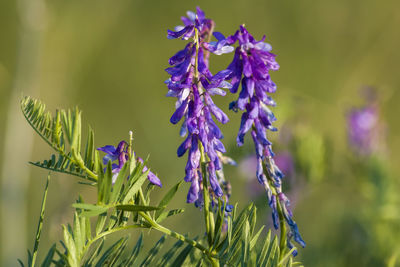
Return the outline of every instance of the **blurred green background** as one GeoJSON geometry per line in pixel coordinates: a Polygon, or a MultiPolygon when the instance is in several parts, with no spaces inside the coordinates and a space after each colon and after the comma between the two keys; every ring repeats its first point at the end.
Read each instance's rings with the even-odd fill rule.
{"type": "MultiPolygon", "coordinates": [[[[136,152],[143,157],[150,153],[150,167],[157,172],[164,185],[161,193],[184,177],[185,158],[176,158],[176,150],[181,141],[178,127],[168,123],[174,108],[174,101],[165,97],[167,90],[163,82],[169,76],[164,72],[169,57],[184,46],[184,42],[166,39],[166,30],[180,24],[180,16],[199,5],[217,24],[216,30],[231,35],[243,22],[258,40],[265,33],[282,68],[271,76],[279,87],[274,97],[278,104],[274,111],[278,118],[276,125],[282,131],[270,134],[276,151],[288,151],[295,156],[297,173],[290,182],[289,195],[293,198],[295,219],[308,246],[300,250],[298,258],[307,266],[383,266],[399,251],[395,242],[400,236],[397,194],[399,189],[398,176],[400,170],[399,159],[400,71],[400,3],[396,1],[352,0],[321,1],[301,0],[194,1],[174,0],[164,1],[110,0],[1,0],[0,5],[0,154],[1,185],[0,266],[17,266],[16,258],[26,258],[26,249],[32,248],[46,175],[46,171],[29,166],[27,162],[47,159],[51,151],[34,133],[22,117],[18,104],[23,93],[45,101],[49,110],[77,105],[83,110],[84,122],[92,125],[96,135],[96,145],[116,144],[122,139],[127,139],[129,129],[134,131],[136,152]],[[381,105],[381,120],[387,124],[387,153],[377,158],[369,159],[354,156],[347,143],[345,115],[349,108],[363,104],[359,91],[364,86],[376,87],[381,105]],[[291,142],[282,142],[287,130],[292,137],[291,142]]],[[[72,209],[70,205],[78,196],[77,189],[87,201],[93,200],[94,192],[68,176],[53,173],[39,259],[54,241],[62,240],[60,224],[71,222],[72,209]]],[[[248,138],[243,149],[236,148],[235,140],[240,116],[226,110],[234,96],[216,100],[232,120],[229,126],[221,126],[225,136],[224,142],[230,155],[239,161],[252,153],[253,146],[248,138]]],[[[191,205],[185,204],[186,213],[166,222],[170,227],[192,236],[201,233],[199,212],[191,205]]],[[[233,167],[227,167],[227,176],[233,184],[233,201],[244,207],[256,194],[250,190],[242,190],[249,185],[245,175],[233,167]]],[[[211,58],[212,70],[219,70],[232,60],[231,54],[211,58]]],[[[257,197],[260,222],[270,223],[267,202],[257,197]]],[[[188,187],[186,183],[172,205],[177,207],[184,203],[188,187]]],[[[150,233],[149,238],[159,237],[158,233],[150,233]]]]}

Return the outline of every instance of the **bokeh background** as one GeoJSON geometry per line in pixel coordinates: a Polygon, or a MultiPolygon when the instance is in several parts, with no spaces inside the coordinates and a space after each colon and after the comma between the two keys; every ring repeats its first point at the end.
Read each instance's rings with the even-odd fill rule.
{"type": "MultiPolygon", "coordinates": [[[[184,46],[184,42],[166,39],[166,30],[180,24],[179,17],[199,5],[216,23],[218,31],[231,35],[243,22],[257,39],[265,33],[282,68],[271,76],[278,86],[274,98],[279,105],[273,110],[278,118],[276,125],[281,131],[269,134],[277,154],[291,155],[294,165],[285,182],[300,230],[308,246],[300,250],[298,258],[307,266],[395,266],[400,235],[398,201],[400,167],[399,163],[400,69],[400,5],[398,1],[352,0],[321,1],[301,0],[294,1],[270,0],[191,1],[183,0],[156,1],[120,0],[1,0],[0,5],[0,162],[1,177],[0,266],[17,266],[16,258],[26,259],[26,249],[32,248],[47,171],[31,167],[27,162],[47,159],[52,151],[33,132],[23,118],[18,105],[20,97],[27,94],[43,100],[50,110],[78,105],[83,111],[84,121],[95,129],[96,145],[116,144],[122,139],[127,139],[129,129],[134,131],[136,152],[143,157],[150,155],[150,166],[163,181],[164,188],[154,192],[156,198],[184,176],[185,158],[176,158],[176,148],[180,144],[179,127],[168,123],[174,107],[174,101],[165,97],[167,90],[163,82],[168,76],[164,71],[169,57],[184,46]],[[346,115],[352,107],[362,106],[365,100],[360,92],[365,87],[375,87],[380,113],[379,119],[385,126],[385,136],[380,140],[382,149],[372,156],[359,155],[348,143],[346,115]]],[[[242,149],[237,148],[235,142],[240,116],[228,111],[228,103],[235,98],[215,100],[227,113],[231,120],[229,127],[221,126],[225,136],[224,142],[230,155],[239,162],[239,167],[227,167],[227,176],[233,184],[232,201],[243,207],[252,199],[257,203],[260,223],[271,224],[265,196],[254,185],[251,164],[252,145],[249,138],[242,149]]],[[[71,222],[72,209],[70,205],[81,194],[88,202],[94,198],[93,190],[77,183],[75,178],[53,173],[50,187],[48,204],[39,256],[39,260],[52,243],[62,239],[60,224],[71,222]]],[[[193,236],[201,232],[199,224],[200,215],[197,209],[184,203],[188,186],[186,183],[171,205],[185,205],[186,212],[166,222],[167,226],[193,236]]],[[[219,70],[232,60],[231,54],[212,58],[212,70],[219,70]]],[[[160,236],[156,233],[149,233],[149,242],[160,236]]]]}

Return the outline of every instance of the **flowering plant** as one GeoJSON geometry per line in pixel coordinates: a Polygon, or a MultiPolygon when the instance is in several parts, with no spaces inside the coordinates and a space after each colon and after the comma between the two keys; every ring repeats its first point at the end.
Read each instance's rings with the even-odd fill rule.
{"type": "MultiPolygon", "coordinates": [[[[136,265],[142,260],[141,266],[164,265],[229,266],[237,264],[256,266],[290,266],[300,264],[292,261],[297,254],[297,248],[291,243],[292,238],[301,246],[305,246],[289,206],[289,201],[282,190],[283,174],[274,162],[271,143],[267,138],[267,130],[276,131],[272,124],[276,119],[270,108],[276,104],[268,94],[275,92],[276,87],[269,74],[279,68],[269,44],[264,42],[265,38],[258,42],[242,24],[236,33],[227,37],[218,32],[214,32],[215,22],[207,18],[201,9],[197,8],[196,13],[188,12],[186,17],[182,17],[183,26],[176,27],[174,31],[168,30],[168,38],[188,41],[184,48],[169,59],[170,68],[165,69],[170,76],[166,82],[168,89],[167,96],[177,98],[175,111],[170,119],[172,125],[182,121],[181,136],[187,136],[176,152],[179,157],[187,153],[188,158],[183,181],[192,183],[185,202],[194,204],[203,212],[206,234],[193,238],[171,230],[160,224],[167,218],[182,213],[183,209],[167,209],[169,203],[179,189],[182,181],[171,187],[158,204],[154,204],[151,194],[152,190],[169,186],[149,169],[148,161],[137,156],[133,149],[133,135],[131,131],[128,141],[121,140],[117,146],[107,145],[95,149],[93,132],[89,127],[88,136],[83,146],[81,127],[81,113],[77,108],[73,110],[57,110],[53,116],[40,101],[27,97],[21,101],[22,111],[28,122],[44,141],[57,152],[48,160],[31,164],[55,172],[62,172],[82,179],[81,184],[97,188],[97,203],[85,203],[81,196],[73,205],[75,209],[73,225],[63,226],[64,238],[61,248],[53,245],[42,265],[73,266],[111,265],[126,266],[136,265]],[[227,124],[230,118],[212,101],[214,95],[227,96],[226,89],[235,94],[241,84],[242,88],[237,99],[231,103],[230,110],[243,112],[237,139],[239,147],[243,144],[245,135],[249,131],[254,143],[258,164],[254,174],[265,191],[267,202],[272,211],[274,227],[280,230],[280,235],[273,238],[270,229],[267,235],[262,235],[263,228],[256,230],[256,206],[251,203],[239,213],[237,206],[230,203],[231,187],[223,172],[223,164],[234,164],[233,160],[225,155],[226,150],[222,142],[223,135],[216,122],[227,124]],[[143,240],[141,235],[129,256],[126,251],[128,236],[119,240],[103,252],[106,236],[121,231],[138,231],[146,229],[162,232],[164,235],[147,254],[140,250],[143,240]],[[214,74],[209,70],[210,54],[221,55],[234,52],[233,60],[227,68],[214,74]],[[166,237],[176,238],[177,242],[163,254],[159,251],[166,237]]],[[[35,263],[44,213],[47,190],[47,184],[33,253],[28,254],[28,264],[32,267],[35,263]]]]}

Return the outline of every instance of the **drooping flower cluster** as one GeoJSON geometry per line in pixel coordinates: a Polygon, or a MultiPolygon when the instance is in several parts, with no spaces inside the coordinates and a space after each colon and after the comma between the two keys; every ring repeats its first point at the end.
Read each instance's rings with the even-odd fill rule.
{"type": "Polygon", "coordinates": [[[225,81],[230,72],[229,70],[223,70],[213,76],[208,67],[208,62],[204,45],[206,40],[210,38],[213,29],[214,21],[205,18],[203,11],[197,7],[197,14],[188,11],[188,17],[181,18],[185,26],[177,27],[176,31],[168,31],[168,39],[181,38],[185,40],[193,38],[184,48],[169,59],[169,63],[172,67],[165,69],[171,76],[166,82],[169,90],[167,96],[177,97],[176,110],[170,120],[174,125],[183,119],[181,130],[181,136],[187,135],[186,139],[179,147],[177,153],[180,158],[188,151],[188,159],[185,171],[186,175],[184,180],[191,183],[187,198],[187,203],[194,203],[199,206],[203,206],[202,181],[206,174],[201,172],[201,163],[206,164],[208,182],[212,189],[210,193],[212,197],[220,198],[223,193],[216,171],[221,169],[222,164],[217,152],[225,153],[225,148],[220,140],[224,137],[213,119],[213,115],[220,123],[227,123],[229,120],[226,114],[215,105],[211,97],[216,94],[225,95],[225,91],[219,88],[229,88],[230,84],[225,81]]]}
{"type": "MultiPolygon", "coordinates": [[[[107,145],[96,149],[100,151],[107,153],[103,158],[103,165],[107,165],[109,161],[113,162],[118,159],[118,164],[112,162],[112,171],[113,175],[112,180],[112,184],[114,184],[117,178],[118,174],[128,159],[129,161],[128,145],[125,141],[121,141],[116,148],[111,145],[107,145]]],[[[153,184],[162,187],[161,181],[153,172],[149,171],[147,179],[153,184]]],[[[140,157],[136,159],[143,164],[143,161],[140,157]]],[[[145,166],[142,171],[145,172],[149,169],[145,166]]]]}
{"type": "Polygon", "coordinates": [[[238,99],[230,104],[230,109],[243,111],[237,142],[240,147],[243,143],[246,133],[250,131],[256,148],[257,162],[257,169],[256,173],[258,180],[266,190],[272,213],[275,228],[279,228],[280,219],[282,215],[290,228],[288,235],[288,246],[293,246],[290,242],[292,238],[302,246],[305,246],[289,208],[289,201],[282,191],[281,180],[284,176],[273,160],[273,155],[271,144],[267,138],[266,130],[277,131],[271,124],[277,119],[268,107],[275,106],[275,102],[268,94],[276,91],[276,85],[271,79],[269,71],[279,70],[279,66],[275,60],[275,55],[271,53],[271,46],[264,42],[265,37],[260,41],[255,40],[243,25],[235,34],[226,38],[223,34],[213,31],[214,23],[211,19],[206,19],[203,12],[197,7],[197,14],[188,11],[188,17],[181,18],[185,26],[176,27],[176,31],[168,31],[168,38],[172,39],[179,38],[186,40],[193,38],[193,42],[188,43],[185,48],[174,55],[169,61],[171,67],[165,70],[172,76],[166,81],[169,89],[167,96],[177,97],[176,110],[170,120],[174,125],[183,118],[181,133],[183,137],[188,131],[188,136],[178,149],[178,156],[182,156],[188,149],[188,158],[185,181],[192,182],[187,198],[187,202],[202,202],[202,180],[205,174],[200,169],[203,148],[207,159],[207,172],[212,190],[212,194],[218,197],[222,197],[221,183],[216,174],[217,170],[221,169],[221,161],[216,152],[226,152],[221,142],[222,134],[213,120],[212,115],[222,123],[228,123],[228,117],[213,103],[211,96],[215,94],[223,96],[227,93],[220,88],[230,89],[231,93],[236,93],[241,83],[242,87],[238,99]],[[208,56],[210,52],[218,55],[227,53],[235,51],[233,60],[227,69],[212,75],[208,68],[208,56]],[[218,40],[210,42],[211,34],[218,40]]]}
{"type": "Polygon", "coordinates": [[[233,60],[228,68],[231,72],[228,78],[232,84],[231,92],[236,93],[241,83],[243,89],[240,91],[238,99],[230,104],[230,108],[235,111],[244,110],[242,115],[240,127],[237,138],[237,142],[239,146],[243,145],[245,135],[249,130],[256,148],[257,164],[257,171],[256,173],[259,183],[265,188],[272,211],[272,216],[275,228],[279,229],[279,222],[278,209],[279,209],[290,228],[288,236],[289,246],[292,246],[290,242],[291,237],[302,246],[304,247],[305,243],[300,236],[297,225],[292,218],[292,213],[289,208],[290,203],[288,199],[282,191],[281,179],[285,177],[273,160],[274,155],[271,148],[271,144],[266,135],[267,130],[274,131],[278,130],[271,125],[276,119],[268,106],[276,106],[275,101],[267,94],[276,92],[276,85],[271,79],[270,74],[270,70],[275,71],[279,69],[279,65],[275,60],[275,55],[271,53],[272,48],[269,44],[264,42],[265,36],[259,41],[255,40],[253,36],[248,32],[246,28],[242,25],[238,31],[224,40],[228,46],[238,42],[238,46],[235,50],[235,54],[233,60]]]}

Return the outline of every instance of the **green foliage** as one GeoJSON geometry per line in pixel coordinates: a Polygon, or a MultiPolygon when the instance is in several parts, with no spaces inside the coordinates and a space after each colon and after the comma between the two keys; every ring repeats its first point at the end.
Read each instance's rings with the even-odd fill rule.
{"type": "MultiPolygon", "coordinates": [[[[60,250],[55,244],[50,248],[41,266],[206,266],[210,265],[217,266],[295,266],[299,263],[293,263],[292,256],[293,249],[289,251],[285,248],[281,251],[276,236],[272,241],[270,232],[262,238],[263,227],[256,232],[256,208],[252,203],[237,216],[237,207],[233,209],[232,216],[226,216],[224,203],[219,200],[217,212],[213,213],[208,206],[203,207],[207,221],[207,235],[197,240],[165,228],[160,223],[169,217],[182,213],[183,209],[167,210],[168,205],[179,189],[182,182],[177,183],[164,195],[157,205],[151,205],[151,192],[155,187],[149,183],[145,186],[149,170],[144,171],[147,160],[142,163],[132,158],[133,152],[129,152],[129,158],[119,172],[114,182],[111,162],[104,166],[99,154],[95,149],[93,132],[89,127],[88,136],[84,145],[81,144],[81,113],[78,109],[57,111],[54,116],[45,111],[45,106],[37,100],[26,97],[21,101],[22,111],[28,122],[44,141],[56,151],[48,160],[31,164],[48,170],[70,174],[86,180],[85,184],[95,186],[97,193],[97,203],[84,203],[82,196],[72,205],[75,209],[73,223],[63,226],[63,239],[60,250]],[[164,233],[157,243],[147,252],[142,252],[143,240],[142,234],[131,251],[128,251],[128,234],[106,247],[106,237],[122,230],[151,229],[164,233]],[[170,248],[163,247],[167,236],[178,239],[170,248]],[[81,155],[81,147],[85,147],[85,152],[81,155]]],[[[34,266],[38,242],[38,236],[33,255],[28,251],[28,266],[34,266]]],[[[44,219],[42,211],[40,222],[44,219]]],[[[40,237],[41,223],[38,232],[40,237]]]]}
{"type": "Polygon", "coordinates": [[[53,171],[65,173],[73,175],[93,181],[97,181],[97,175],[93,172],[98,170],[95,164],[98,154],[94,152],[94,133],[89,126],[88,135],[85,145],[85,152],[83,157],[81,153],[81,141],[82,137],[81,124],[81,112],[76,108],[72,110],[57,110],[55,116],[45,109],[45,105],[39,101],[30,97],[24,97],[21,101],[21,108],[24,116],[31,126],[43,140],[59,154],[58,158],[53,154],[49,160],[30,164],[53,171]]]}
{"type": "MultiPolygon", "coordinates": [[[[238,265],[243,266],[293,266],[291,253],[295,250],[294,249],[290,250],[280,251],[277,236],[271,241],[271,230],[269,230],[267,235],[261,239],[262,227],[257,231],[255,231],[256,221],[256,208],[254,204],[249,204],[236,218],[237,210],[236,206],[232,213],[232,218],[228,218],[228,229],[225,237],[216,247],[217,252],[220,259],[221,265],[234,266],[238,265]]],[[[217,223],[223,217],[223,212],[218,212],[217,223]]]]}

